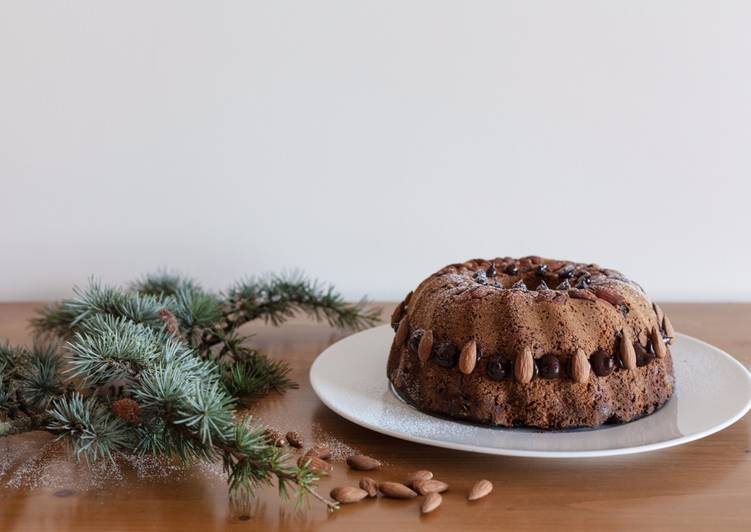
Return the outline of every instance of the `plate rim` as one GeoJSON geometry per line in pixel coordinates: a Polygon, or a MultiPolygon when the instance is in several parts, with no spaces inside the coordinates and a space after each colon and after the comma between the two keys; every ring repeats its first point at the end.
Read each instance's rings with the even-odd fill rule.
{"type": "MultiPolygon", "coordinates": [[[[371,332],[377,329],[389,327],[388,323],[383,325],[349,335],[330,345],[316,356],[308,372],[308,379],[315,394],[325,406],[341,417],[357,425],[394,438],[430,446],[491,455],[531,458],[592,458],[638,454],[677,446],[701,439],[726,429],[744,417],[751,409],[751,395],[747,400],[745,405],[735,415],[708,429],[679,437],[658,442],[630,447],[622,447],[614,449],[571,451],[546,451],[487,447],[455,442],[447,442],[390,430],[347,414],[337,406],[328,401],[321,392],[313,376],[315,368],[322,356],[334,346],[356,335],[371,332]]],[[[677,336],[683,337],[709,348],[731,361],[745,376],[750,387],[751,385],[751,371],[743,364],[727,352],[705,341],[686,334],[677,332],[677,336]]],[[[409,405],[407,405],[419,414],[430,416],[409,405]]],[[[513,430],[512,427],[504,430],[513,430]]]]}

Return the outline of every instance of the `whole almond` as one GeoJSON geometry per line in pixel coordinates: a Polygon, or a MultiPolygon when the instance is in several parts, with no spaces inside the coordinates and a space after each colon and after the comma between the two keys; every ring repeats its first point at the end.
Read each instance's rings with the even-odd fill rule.
{"type": "Polygon", "coordinates": [[[597,297],[590,291],[586,289],[579,289],[576,288],[568,290],[568,295],[575,299],[582,299],[590,301],[596,301],[597,297]]]}
{"type": "Polygon", "coordinates": [[[327,459],[331,456],[331,452],[330,448],[322,444],[316,444],[315,446],[306,451],[305,456],[314,456],[323,459],[327,459]]]}
{"type": "Polygon", "coordinates": [[[409,319],[405,316],[400,322],[395,336],[394,343],[396,347],[401,347],[406,341],[409,335],[409,319]]]}
{"type": "Polygon", "coordinates": [[[554,291],[549,289],[541,291],[539,287],[537,289],[538,291],[534,301],[538,302],[553,301],[558,294],[554,291]]]}
{"type": "Polygon", "coordinates": [[[623,329],[620,340],[620,345],[619,350],[621,359],[625,368],[629,370],[632,370],[636,368],[636,355],[631,335],[627,329],[623,329]]]}
{"type": "Polygon", "coordinates": [[[522,353],[518,355],[515,361],[514,374],[518,382],[523,383],[529,383],[532,379],[535,367],[532,352],[529,347],[525,347],[522,353]]]}
{"type": "Polygon", "coordinates": [[[416,497],[417,493],[405,485],[397,482],[386,481],[379,483],[379,489],[383,495],[390,498],[403,499],[408,499],[416,497]]]}
{"type": "Polygon", "coordinates": [[[368,494],[365,490],[351,486],[343,486],[332,489],[330,493],[331,498],[341,503],[347,504],[357,502],[365,498],[368,494]]]}
{"type": "Polygon", "coordinates": [[[658,328],[654,327],[652,330],[651,337],[653,348],[657,358],[664,358],[666,355],[666,349],[664,341],[660,332],[658,328]]]}
{"type": "Polygon", "coordinates": [[[381,463],[379,461],[367,456],[363,455],[353,455],[348,457],[346,461],[350,468],[361,471],[368,471],[377,469],[381,467],[381,463]]]}
{"type": "Polygon", "coordinates": [[[303,439],[301,435],[295,431],[291,431],[286,433],[286,438],[290,445],[297,448],[303,448],[303,439]]]}
{"type": "Polygon", "coordinates": [[[408,476],[406,480],[406,484],[414,489],[414,483],[418,481],[425,480],[429,480],[433,478],[433,472],[426,470],[419,470],[412,473],[408,476]]]}
{"type": "Polygon", "coordinates": [[[321,475],[327,475],[333,471],[333,466],[320,458],[313,456],[301,456],[297,462],[299,467],[306,467],[315,473],[321,475]]]}
{"type": "Polygon", "coordinates": [[[662,324],[664,319],[664,313],[660,307],[655,303],[653,303],[653,308],[656,315],[657,320],[658,324],[662,324]]]}
{"type": "Polygon", "coordinates": [[[405,308],[405,304],[402,300],[397,306],[394,310],[391,316],[390,322],[393,327],[397,327],[397,324],[402,320],[405,308]]]}
{"type": "Polygon", "coordinates": [[[663,328],[665,332],[669,339],[669,343],[671,343],[675,337],[675,332],[671,322],[670,321],[666,314],[663,319],[663,328]]]}
{"type": "Polygon", "coordinates": [[[364,477],[360,479],[359,484],[360,488],[366,491],[368,496],[372,498],[377,496],[378,488],[378,483],[373,479],[369,477],[364,477]]]}
{"type": "Polygon", "coordinates": [[[430,356],[432,350],[433,344],[433,334],[432,330],[427,330],[422,336],[418,345],[418,356],[420,360],[423,364],[426,363],[430,356]]]}
{"type": "Polygon", "coordinates": [[[476,343],[473,339],[465,345],[461,352],[459,360],[459,368],[462,373],[466,375],[471,374],[475,367],[477,359],[477,347],[476,343]]]}
{"type": "Polygon", "coordinates": [[[493,490],[493,486],[491,482],[483,479],[475,483],[469,493],[468,498],[469,501],[474,501],[486,496],[493,490]]]}
{"type": "Polygon", "coordinates": [[[449,485],[446,483],[436,479],[431,479],[427,480],[418,480],[413,483],[413,488],[421,495],[426,495],[433,492],[442,493],[449,489],[449,485]]]}
{"type": "Polygon", "coordinates": [[[442,502],[442,496],[437,492],[432,492],[427,495],[421,506],[421,513],[426,514],[431,512],[440,506],[442,502]]]}
{"type": "Polygon", "coordinates": [[[624,297],[619,293],[616,290],[602,286],[599,286],[592,289],[594,293],[597,297],[606,301],[615,307],[619,307],[625,303],[624,297]]]}
{"type": "Polygon", "coordinates": [[[474,288],[470,291],[470,295],[472,299],[481,299],[485,297],[494,292],[494,291],[490,286],[481,285],[474,288]]]}
{"type": "Polygon", "coordinates": [[[578,349],[572,358],[571,365],[572,376],[575,382],[580,383],[586,383],[589,379],[591,367],[590,363],[585,353],[582,349],[578,349]]]}

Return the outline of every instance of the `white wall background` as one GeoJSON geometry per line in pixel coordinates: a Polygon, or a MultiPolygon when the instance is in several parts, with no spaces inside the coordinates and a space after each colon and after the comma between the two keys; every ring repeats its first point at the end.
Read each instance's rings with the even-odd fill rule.
{"type": "Polygon", "coordinates": [[[656,298],[670,300],[751,300],[751,30],[751,3],[743,1],[411,1],[83,1],[0,1],[0,300],[45,299],[69,294],[70,286],[94,274],[115,284],[164,265],[190,273],[216,289],[247,273],[298,267],[336,284],[350,297],[396,298],[443,264],[478,256],[535,254],[592,261],[620,269],[642,283],[656,298]]]}

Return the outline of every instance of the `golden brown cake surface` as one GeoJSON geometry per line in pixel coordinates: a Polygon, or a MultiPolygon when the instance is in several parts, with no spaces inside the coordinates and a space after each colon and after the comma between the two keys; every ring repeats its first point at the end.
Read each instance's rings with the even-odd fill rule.
{"type": "Polygon", "coordinates": [[[422,282],[395,310],[391,322],[396,332],[387,367],[388,377],[401,396],[421,410],[454,418],[501,426],[527,426],[555,429],[627,422],[655,411],[671,397],[674,383],[671,353],[668,347],[675,333],[659,307],[651,303],[641,288],[618,272],[588,264],[529,257],[516,260],[508,257],[489,260],[477,259],[445,267],[422,282]]]}

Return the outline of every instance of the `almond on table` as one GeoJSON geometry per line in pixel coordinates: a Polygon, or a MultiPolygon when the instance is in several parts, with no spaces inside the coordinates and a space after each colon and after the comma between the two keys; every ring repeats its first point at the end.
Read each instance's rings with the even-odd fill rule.
{"type": "Polygon", "coordinates": [[[346,461],[350,468],[361,471],[368,471],[377,469],[381,467],[381,463],[377,460],[365,455],[353,455],[348,457],[346,461]]]}
{"type": "Polygon", "coordinates": [[[484,497],[488,495],[493,489],[493,484],[489,481],[484,479],[475,483],[471,489],[468,496],[468,501],[474,501],[484,497]]]}
{"type": "Polygon", "coordinates": [[[426,514],[431,512],[440,506],[442,502],[442,496],[437,492],[432,492],[427,495],[424,500],[421,506],[421,513],[426,514]]]}

